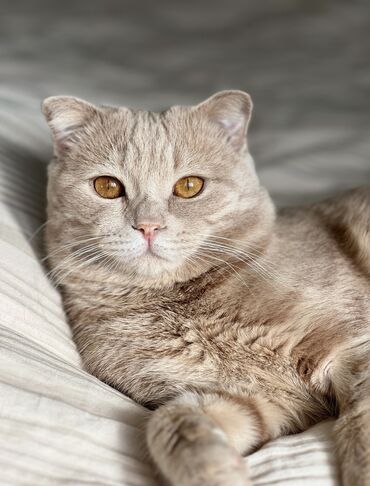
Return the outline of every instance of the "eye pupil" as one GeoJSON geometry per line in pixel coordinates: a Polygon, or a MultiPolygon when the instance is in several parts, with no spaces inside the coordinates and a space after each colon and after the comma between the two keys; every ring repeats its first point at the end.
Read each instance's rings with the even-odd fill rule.
{"type": "Polygon", "coordinates": [[[113,199],[118,198],[124,196],[125,190],[124,192],[124,187],[119,180],[113,177],[107,176],[100,176],[94,180],[94,187],[97,194],[103,198],[109,199],[113,199]]]}

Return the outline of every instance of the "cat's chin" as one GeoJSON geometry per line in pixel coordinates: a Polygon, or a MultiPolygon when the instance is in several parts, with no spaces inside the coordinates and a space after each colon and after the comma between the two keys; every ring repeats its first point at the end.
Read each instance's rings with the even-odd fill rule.
{"type": "Polygon", "coordinates": [[[179,282],[183,282],[198,276],[204,271],[204,268],[199,268],[189,264],[179,256],[176,260],[174,260],[150,253],[146,253],[130,263],[133,278],[132,282],[136,281],[139,286],[150,287],[155,287],[159,288],[163,286],[167,286],[179,282]]]}
{"type": "Polygon", "coordinates": [[[160,278],[164,274],[175,271],[178,266],[176,263],[172,262],[168,259],[158,254],[153,251],[149,251],[136,259],[136,273],[142,277],[156,278],[156,277],[160,278]]]}

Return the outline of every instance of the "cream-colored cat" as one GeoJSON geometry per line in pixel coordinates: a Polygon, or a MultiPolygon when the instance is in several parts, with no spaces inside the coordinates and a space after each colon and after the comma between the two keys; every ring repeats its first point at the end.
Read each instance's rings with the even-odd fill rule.
{"type": "Polygon", "coordinates": [[[345,486],[370,485],[370,192],[369,186],[319,204],[276,212],[266,190],[260,186],[245,140],[252,105],[249,95],[239,91],[224,91],[193,107],[173,107],[161,114],[121,108],[97,107],[72,97],[50,97],[43,102],[43,111],[53,132],[55,156],[49,168],[47,244],[52,273],[63,294],[65,308],[87,370],[119,390],[153,409],[146,427],[148,445],[153,461],[173,486],[240,486],[250,484],[242,457],[271,439],[303,430],[326,417],[338,414],[335,437],[345,486]]]}

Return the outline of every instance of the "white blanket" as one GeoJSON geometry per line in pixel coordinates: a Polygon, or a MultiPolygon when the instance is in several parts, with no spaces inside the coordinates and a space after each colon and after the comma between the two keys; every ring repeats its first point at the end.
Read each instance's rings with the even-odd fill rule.
{"type": "MultiPolygon", "coordinates": [[[[255,101],[255,116],[249,141],[261,176],[278,203],[293,203],[317,199],[343,188],[370,182],[369,37],[366,1],[336,2],[335,8],[321,7],[321,2],[215,1],[172,3],[162,2],[82,1],[44,2],[40,0],[15,2],[0,1],[0,391],[0,485],[153,485],[159,483],[143,451],[142,425],[147,411],[83,371],[64,316],[59,295],[49,282],[42,264],[41,231],[29,239],[45,219],[46,164],[51,154],[50,136],[38,109],[41,98],[53,94],[73,94],[98,102],[108,102],[158,109],[173,103],[194,103],[218,89],[234,87],[249,90],[255,101]]],[[[247,459],[256,485],[312,485],[333,486],[338,483],[331,436],[332,422],[328,421],[302,434],[280,439],[267,445],[247,459]]]]}

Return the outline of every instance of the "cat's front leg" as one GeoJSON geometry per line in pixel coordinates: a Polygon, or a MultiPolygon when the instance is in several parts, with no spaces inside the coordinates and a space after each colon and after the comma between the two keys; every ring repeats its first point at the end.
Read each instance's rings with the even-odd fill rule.
{"type": "Polygon", "coordinates": [[[286,417],[280,408],[263,398],[235,395],[220,392],[203,394],[187,393],[162,406],[154,412],[147,425],[147,442],[152,457],[163,476],[174,486],[245,486],[250,485],[245,463],[241,456],[257,448],[267,441],[279,435],[286,422],[286,417]]]}

